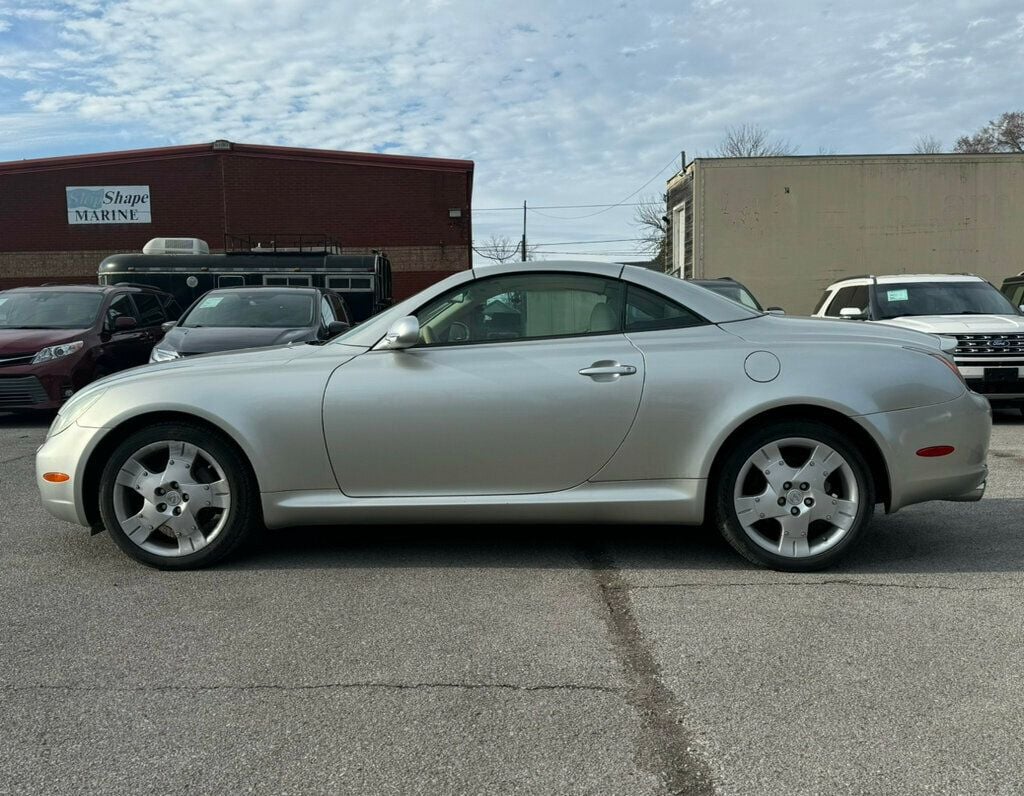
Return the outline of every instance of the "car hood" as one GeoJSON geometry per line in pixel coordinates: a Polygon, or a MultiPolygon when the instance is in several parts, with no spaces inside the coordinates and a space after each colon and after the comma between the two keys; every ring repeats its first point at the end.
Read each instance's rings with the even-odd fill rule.
{"type": "Polygon", "coordinates": [[[287,328],[211,327],[174,327],[167,333],[159,344],[159,348],[178,352],[185,355],[280,345],[315,337],[315,332],[308,328],[287,328]]]}
{"type": "Polygon", "coordinates": [[[89,330],[84,329],[42,329],[38,330],[22,329],[0,329],[0,357],[30,353],[34,354],[43,348],[50,346],[81,339],[89,330]]]}
{"type": "Polygon", "coordinates": [[[196,372],[209,371],[215,375],[234,369],[266,369],[318,351],[321,347],[311,345],[297,344],[212,353],[134,367],[111,375],[94,382],[85,388],[82,392],[100,389],[140,379],[159,378],[162,374],[187,370],[196,372]]]}
{"type": "Polygon", "coordinates": [[[911,316],[884,320],[876,323],[921,331],[927,333],[948,335],[982,333],[1024,333],[1024,316],[994,315],[936,315],[934,316],[911,316]]]}
{"type": "Polygon", "coordinates": [[[896,345],[941,348],[941,341],[937,335],[886,324],[877,324],[826,318],[801,318],[788,316],[764,315],[748,320],[722,324],[721,328],[753,343],[761,344],[832,340],[840,342],[888,343],[896,345]]]}

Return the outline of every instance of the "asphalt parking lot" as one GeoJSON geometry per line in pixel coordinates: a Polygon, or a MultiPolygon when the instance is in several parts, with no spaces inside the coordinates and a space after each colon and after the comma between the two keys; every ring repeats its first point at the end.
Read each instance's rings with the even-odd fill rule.
{"type": "Polygon", "coordinates": [[[31,467],[47,421],[0,416],[0,794],[114,793],[425,794],[623,794],[1024,793],[1024,521],[1024,417],[997,415],[988,496],[979,504],[934,503],[877,518],[856,552],[831,572],[799,577],[753,569],[710,532],[635,528],[301,529],[264,537],[248,554],[214,570],[175,574],[146,569],[121,554],[109,539],[53,520],[40,509],[31,467]]]}

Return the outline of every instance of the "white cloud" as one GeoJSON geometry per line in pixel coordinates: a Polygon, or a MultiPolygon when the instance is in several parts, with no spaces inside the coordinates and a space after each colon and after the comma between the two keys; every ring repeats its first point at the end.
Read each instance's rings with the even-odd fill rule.
{"type": "MultiPolygon", "coordinates": [[[[1024,23],[1017,0],[990,0],[952,5],[937,15],[931,5],[864,0],[854,4],[785,0],[767,7],[743,0],[703,0],[686,7],[674,0],[626,0],[617,3],[477,0],[383,0],[373,4],[344,0],[75,0],[71,2],[15,0],[0,18],[0,129],[17,130],[21,138],[0,144],[0,154],[12,157],[189,142],[225,137],[239,141],[471,158],[477,161],[476,206],[617,202],[658,171],[682,148],[692,155],[711,151],[728,125],[755,121],[813,153],[824,145],[840,152],[907,151],[919,135],[932,134],[947,142],[1020,103],[1013,79],[1024,54],[1024,23]]],[[[531,214],[531,238],[551,240],[631,237],[630,208],[622,208],[571,223],[531,214]]],[[[518,213],[478,213],[475,233],[518,235],[518,213]]],[[[589,211],[563,210],[548,215],[581,216],[589,211]]],[[[647,189],[656,194],[670,169],[647,189]]]]}

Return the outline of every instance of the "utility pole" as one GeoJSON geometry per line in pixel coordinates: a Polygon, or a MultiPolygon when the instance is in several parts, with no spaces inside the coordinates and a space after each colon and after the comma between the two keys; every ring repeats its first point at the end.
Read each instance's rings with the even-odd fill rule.
{"type": "Polygon", "coordinates": [[[521,259],[524,263],[527,259],[527,246],[526,229],[527,207],[527,203],[524,199],[523,206],[523,231],[521,243],[521,259]]]}

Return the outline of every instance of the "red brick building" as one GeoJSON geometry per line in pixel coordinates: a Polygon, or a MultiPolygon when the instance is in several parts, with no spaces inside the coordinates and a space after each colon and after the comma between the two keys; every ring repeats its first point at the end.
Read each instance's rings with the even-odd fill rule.
{"type": "Polygon", "coordinates": [[[0,163],[0,288],[51,281],[95,281],[98,263],[115,252],[140,252],[147,241],[156,237],[187,237],[204,239],[212,251],[223,251],[228,234],[270,243],[276,236],[326,236],[340,244],[342,253],[366,253],[373,249],[386,251],[392,261],[394,298],[401,299],[455,271],[471,267],[471,201],[474,163],[469,161],[248,145],[219,141],[205,144],[0,163]],[[83,195],[113,200],[112,210],[100,209],[74,209],[83,195]]]}

